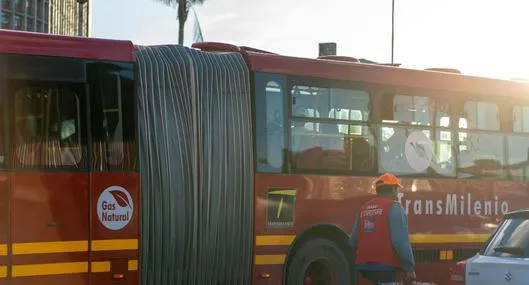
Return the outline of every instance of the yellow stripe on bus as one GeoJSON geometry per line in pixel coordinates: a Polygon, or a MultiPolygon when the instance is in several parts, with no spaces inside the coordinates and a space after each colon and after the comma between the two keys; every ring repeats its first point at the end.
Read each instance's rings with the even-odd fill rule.
{"type": "MultiPolygon", "coordinates": [[[[13,255],[44,254],[79,252],[88,252],[88,240],[81,240],[79,241],[64,241],[42,242],[16,243],[12,244],[11,249],[13,255]]],[[[112,240],[95,240],[91,242],[92,250],[95,251],[108,251],[131,250],[138,250],[138,239],[114,239],[112,240]]],[[[8,244],[0,244],[0,256],[8,256],[8,244]]]]}
{"type": "Polygon", "coordinates": [[[38,276],[47,275],[58,275],[67,274],[84,273],[88,272],[88,262],[66,262],[64,263],[54,263],[42,264],[20,265],[14,265],[12,268],[12,276],[15,277],[38,276]]]}
{"type": "Polygon", "coordinates": [[[98,261],[96,262],[91,262],[91,272],[97,273],[106,272],[110,272],[111,268],[111,262],[109,261],[98,261]]]}
{"type": "MultiPolygon", "coordinates": [[[[73,274],[88,273],[88,262],[65,262],[61,263],[32,264],[22,265],[16,265],[12,266],[12,277],[44,276],[45,275],[56,275],[73,274]]],[[[111,261],[95,261],[91,263],[91,272],[96,273],[103,273],[111,271],[111,261]]],[[[7,266],[0,266],[0,278],[3,278],[7,277],[7,266]]],[[[129,260],[129,271],[136,271],[131,265],[137,264],[137,260],[129,260]]]]}
{"type": "MultiPolygon", "coordinates": [[[[427,244],[450,243],[481,243],[486,242],[490,235],[488,234],[411,234],[410,239],[413,244],[427,244]]],[[[294,240],[296,236],[294,235],[260,235],[256,237],[256,246],[287,246],[291,244],[294,240]]]]}
{"type": "Polygon", "coordinates": [[[12,245],[12,251],[14,255],[35,254],[57,253],[78,252],[84,252],[88,251],[88,241],[58,241],[56,242],[43,242],[21,243],[16,243],[12,245]]]}
{"type": "Polygon", "coordinates": [[[410,237],[411,242],[417,244],[432,243],[482,243],[487,241],[490,235],[488,234],[411,234],[410,237]]]}
{"type": "Polygon", "coordinates": [[[255,258],[255,265],[273,265],[284,264],[286,258],[286,254],[280,254],[276,255],[256,255],[255,258]]]}
{"type": "Polygon", "coordinates": [[[256,236],[256,246],[266,246],[285,245],[289,245],[292,243],[296,236],[294,235],[263,235],[261,236],[256,236]]]}
{"type": "Polygon", "coordinates": [[[95,251],[105,251],[128,250],[137,250],[138,248],[138,239],[116,239],[112,240],[93,240],[91,246],[92,250],[95,251]]]}
{"type": "Polygon", "coordinates": [[[137,271],[138,269],[138,260],[129,260],[128,263],[128,270],[131,271],[137,271]]]}

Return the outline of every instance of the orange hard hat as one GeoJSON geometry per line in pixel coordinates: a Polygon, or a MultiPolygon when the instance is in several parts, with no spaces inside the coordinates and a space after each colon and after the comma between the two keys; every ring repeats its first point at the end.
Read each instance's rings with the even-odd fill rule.
{"type": "Polygon", "coordinates": [[[376,179],[374,183],[376,185],[374,186],[391,185],[395,185],[401,188],[403,187],[401,184],[400,180],[394,175],[390,173],[384,173],[376,179]]]}

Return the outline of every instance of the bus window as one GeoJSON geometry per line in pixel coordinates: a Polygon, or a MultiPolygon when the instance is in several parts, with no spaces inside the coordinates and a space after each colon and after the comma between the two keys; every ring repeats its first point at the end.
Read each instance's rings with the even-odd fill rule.
{"type": "Polygon", "coordinates": [[[529,181],[529,135],[515,134],[507,136],[508,158],[508,164],[509,174],[512,180],[516,180],[529,181]]]}
{"type": "Polygon", "coordinates": [[[432,124],[433,119],[432,118],[433,113],[431,110],[428,97],[417,96],[395,95],[394,98],[394,111],[393,120],[397,122],[402,123],[414,125],[424,125],[428,126],[432,124]]]}
{"type": "Polygon", "coordinates": [[[13,159],[13,168],[52,168],[71,167],[82,168],[86,167],[86,157],[83,139],[86,131],[83,127],[84,117],[85,99],[68,87],[61,84],[47,84],[22,85],[13,88],[14,97],[13,120],[14,124],[13,143],[14,152],[13,159]]]}
{"type": "Polygon", "coordinates": [[[257,170],[264,172],[281,172],[284,165],[284,159],[283,157],[285,141],[284,132],[285,134],[284,119],[285,114],[284,107],[285,98],[284,93],[285,80],[284,76],[270,74],[258,73],[255,76],[255,106],[256,142],[257,170]]]}
{"type": "Polygon", "coordinates": [[[131,68],[122,64],[95,63],[88,65],[88,69],[89,81],[92,86],[90,96],[91,100],[91,123],[93,156],[92,163],[93,169],[97,171],[112,170],[135,170],[136,166],[135,119],[135,103],[131,68]]]}
{"type": "Polygon", "coordinates": [[[281,168],[283,164],[283,159],[282,154],[284,138],[283,117],[283,101],[284,99],[282,87],[276,81],[269,81],[266,86],[266,107],[267,129],[267,163],[274,168],[281,168]]]}
{"type": "Polygon", "coordinates": [[[464,114],[459,118],[458,147],[459,151],[458,158],[458,177],[463,178],[480,178],[484,177],[501,178],[504,174],[503,170],[504,160],[504,137],[497,132],[490,131],[500,131],[500,119],[499,108],[497,104],[493,102],[475,101],[466,101],[464,105],[464,114]]]}
{"type": "Polygon", "coordinates": [[[373,138],[366,123],[369,118],[369,94],[362,90],[347,89],[294,85],[291,91],[292,112],[291,117],[291,156],[293,167],[298,170],[321,171],[371,171],[374,165],[373,152],[373,138]]]}
{"type": "Polygon", "coordinates": [[[472,129],[482,130],[499,131],[500,129],[499,108],[497,104],[493,102],[467,101],[464,105],[464,115],[462,119],[466,119],[467,128],[472,129]]]}
{"type": "Polygon", "coordinates": [[[380,128],[379,138],[379,172],[391,172],[399,174],[421,174],[432,173],[438,176],[455,176],[454,157],[452,153],[452,131],[449,129],[450,125],[449,104],[441,102],[432,97],[405,95],[394,95],[393,100],[393,120],[385,120],[380,128]],[[400,126],[394,126],[397,122],[400,126]]]}
{"type": "Polygon", "coordinates": [[[513,109],[513,131],[516,132],[529,133],[529,106],[515,106],[513,109]]]}
{"type": "Polygon", "coordinates": [[[514,180],[529,181],[529,106],[515,106],[513,109],[513,131],[515,134],[507,136],[508,148],[508,166],[510,177],[514,180]]]}

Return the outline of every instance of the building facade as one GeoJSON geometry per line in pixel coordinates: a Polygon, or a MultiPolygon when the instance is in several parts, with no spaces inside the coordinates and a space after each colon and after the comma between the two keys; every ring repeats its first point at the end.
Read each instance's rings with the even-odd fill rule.
{"type": "Polygon", "coordinates": [[[80,6],[77,0],[0,0],[0,21],[2,29],[7,29],[47,33],[72,36],[77,36],[81,35],[86,37],[90,35],[90,31],[89,20],[90,16],[89,1],[84,0],[85,3],[80,6]],[[78,25],[82,21],[82,26],[78,25]]]}

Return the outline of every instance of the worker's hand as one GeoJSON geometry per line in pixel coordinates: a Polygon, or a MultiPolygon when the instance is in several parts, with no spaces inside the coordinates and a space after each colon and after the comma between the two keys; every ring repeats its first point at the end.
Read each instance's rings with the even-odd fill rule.
{"type": "Polygon", "coordinates": [[[414,281],[416,280],[416,276],[415,272],[406,272],[405,279],[405,284],[413,284],[413,280],[414,281]]]}

